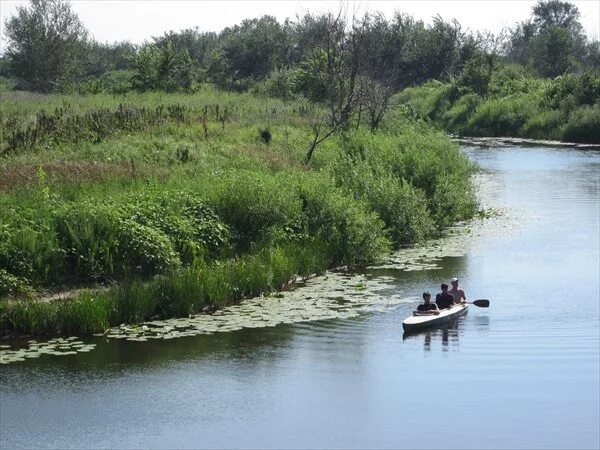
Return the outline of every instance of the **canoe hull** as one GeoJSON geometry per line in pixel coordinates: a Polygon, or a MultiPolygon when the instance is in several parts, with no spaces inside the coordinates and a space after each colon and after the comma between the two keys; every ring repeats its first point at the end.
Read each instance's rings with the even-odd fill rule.
{"type": "Polygon", "coordinates": [[[446,324],[455,320],[468,312],[468,306],[466,305],[459,305],[452,308],[441,311],[439,315],[411,316],[403,321],[403,328],[406,333],[414,332],[446,324]]]}

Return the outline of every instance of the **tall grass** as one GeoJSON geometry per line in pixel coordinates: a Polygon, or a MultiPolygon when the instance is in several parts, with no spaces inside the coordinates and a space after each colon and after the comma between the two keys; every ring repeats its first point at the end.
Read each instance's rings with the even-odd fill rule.
{"type": "Polygon", "coordinates": [[[153,318],[182,317],[201,311],[207,306],[221,307],[243,298],[255,296],[279,289],[296,274],[307,275],[325,270],[330,261],[321,249],[322,243],[313,242],[307,245],[301,243],[265,248],[257,254],[225,261],[216,261],[210,264],[197,263],[168,276],[160,276],[148,281],[132,279],[113,289],[97,292],[87,290],[74,299],[49,302],[20,301],[12,303],[0,303],[0,335],[21,334],[59,334],[63,333],[86,334],[101,332],[112,326],[122,323],[135,323],[153,318]]]}

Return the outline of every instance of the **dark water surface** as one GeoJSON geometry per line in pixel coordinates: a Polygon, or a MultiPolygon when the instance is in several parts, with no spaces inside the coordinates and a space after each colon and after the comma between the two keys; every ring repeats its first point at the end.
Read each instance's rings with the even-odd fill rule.
{"type": "Polygon", "coordinates": [[[492,308],[470,308],[466,317],[448,329],[403,338],[401,322],[410,313],[415,303],[404,303],[389,311],[363,314],[356,318],[320,321],[153,342],[98,341],[98,347],[90,353],[61,357],[46,357],[0,367],[0,447],[79,447],[302,447],[599,448],[599,321],[599,190],[600,152],[578,150],[516,147],[490,149],[464,148],[468,155],[486,169],[487,203],[504,207],[523,220],[511,230],[500,229],[472,244],[464,257],[444,258],[441,270],[406,272],[390,269],[371,269],[369,277],[396,276],[398,289],[416,296],[425,288],[434,290],[441,280],[457,275],[470,298],[491,298],[492,308]]]}

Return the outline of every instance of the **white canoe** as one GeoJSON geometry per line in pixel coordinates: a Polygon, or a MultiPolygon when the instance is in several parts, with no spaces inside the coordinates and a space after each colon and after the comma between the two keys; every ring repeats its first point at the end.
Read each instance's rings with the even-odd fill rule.
{"type": "Polygon", "coordinates": [[[468,309],[468,304],[461,304],[448,309],[441,310],[439,315],[414,315],[408,318],[403,321],[403,328],[406,333],[419,331],[419,330],[444,324],[450,322],[467,313],[468,309]]]}

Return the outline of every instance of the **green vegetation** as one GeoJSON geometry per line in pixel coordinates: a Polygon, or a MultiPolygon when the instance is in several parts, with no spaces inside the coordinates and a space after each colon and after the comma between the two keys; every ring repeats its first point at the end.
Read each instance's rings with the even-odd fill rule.
{"type": "MultiPolygon", "coordinates": [[[[262,96],[310,101],[319,105],[311,123],[312,144],[308,148],[305,160],[310,161],[316,147],[333,135],[352,126],[349,118],[359,116],[373,131],[380,126],[394,94],[399,94],[420,117],[429,117],[453,133],[481,136],[516,136],[598,143],[598,71],[600,67],[600,43],[585,36],[577,7],[562,0],[539,0],[532,9],[531,17],[498,36],[465,31],[458,22],[436,17],[430,25],[399,12],[390,18],[370,13],[347,22],[343,14],[307,15],[280,23],[270,15],[248,20],[218,32],[201,33],[197,28],[165,33],[138,47],[126,42],[101,44],[92,40],[67,0],[31,0],[29,7],[18,7],[17,14],[6,21],[7,52],[0,60],[0,88],[63,93],[125,95],[133,91],[196,92],[210,85],[233,92],[249,91],[262,96]]],[[[89,139],[81,134],[94,134],[99,140],[110,130],[136,131],[152,122],[190,117],[176,104],[174,110],[150,109],[133,102],[109,110],[96,108],[66,122],[60,119],[66,113],[60,104],[40,119],[38,129],[27,129],[3,138],[10,140],[10,147],[25,146],[50,135],[59,140],[89,139]]],[[[222,109],[216,113],[224,124],[232,110],[222,109]]]]}
{"type": "Polygon", "coordinates": [[[407,120],[400,110],[373,133],[365,124],[331,136],[307,166],[304,155],[312,133],[307,104],[204,89],[195,94],[55,95],[8,96],[2,108],[0,131],[6,138],[0,161],[0,285],[5,301],[0,302],[0,334],[21,333],[100,332],[110,325],[159,317],[183,316],[281,288],[296,275],[306,276],[339,266],[356,267],[371,263],[394,248],[427,239],[452,222],[473,216],[476,206],[470,182],[471,165],[454,144],[425,125],[407,120]],[[39,301],[40,292],[100,286],[109,288],[84,290],[71,300],[39,301]]]}
{"type": "Polygon", "coordinates": [[[600,78],[589,72],[581,75],[569,74],[550,80],[535,78],[518,66],[504,66],[496,69],[492,74],[484,95],[476,93],[473,88],[462,83],[460,79],[445,84],[434,82],[405,90],[399,96],[398,100],[406,104],[417,117],[430,119],[452,133],[465,136],[505,136],[560,140],[572,142],[600,143],[600,78]]]}
{"type": "Polygon", "coordinates": [[[537,2],[531,22],[518,25],[506,43],[492,36],[464,32],[458,23],[436,18],[431,26],[398,12],[391,20],[370,13],[349,23],[340,15],[307,16],[281,24],[269,16],[248,20],[217,33],[201,33],[196,29],[168,33],[139,47],[126,42],[102,45],[92,40],[66,0],[33,0],[5,22],[9,46],[0,63],[0,297],[0,334],[22,333],[99,332],[111,325],[157,317],[183,316],[284,287],[295,275],[305,276],[338,266],[359,267],[377,260],[392,249],[428,239],[453,222],[474,216],[476,204],[470,180],[472,167],[456,146],[425,122],[432,120],[456,134],[484,136],[521,136],[599,142],[598,45],[584,36],[576,7],[558,0],[537,2]],[[67,301],[40,301],[42,293],[85,288],[67,301]]]}

